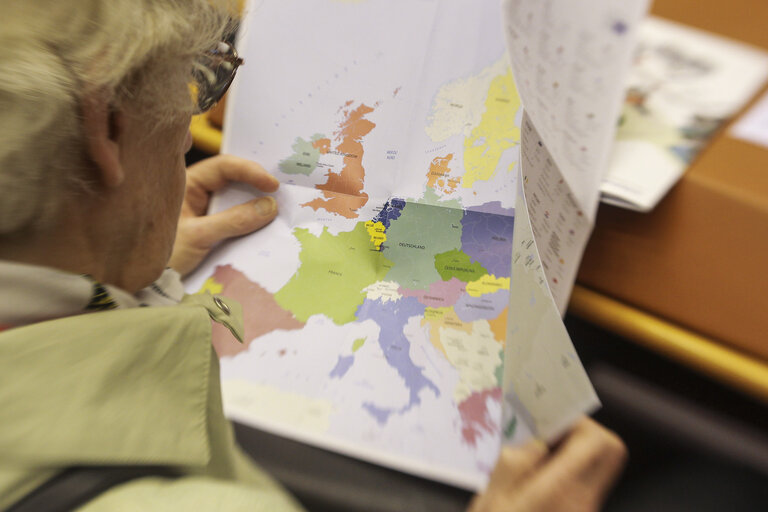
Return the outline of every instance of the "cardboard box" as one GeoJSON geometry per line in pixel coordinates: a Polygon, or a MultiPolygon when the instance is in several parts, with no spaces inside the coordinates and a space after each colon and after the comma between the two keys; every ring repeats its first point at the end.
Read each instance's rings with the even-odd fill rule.
{"type": "MultiPolygon", "coordinates": [[[[587,248],[578,279],[581,284],[764,360],[768,360],[768,149],[728,137],[727,126],[697,159],[680,182],[654,211],[647,214],[635,213],[608,206],[601,206],[592,238],[587,248]]],[[[768,2],[753,0],[715,1],[668,0],[655,3],[652,13],[768,49],[768,31],[764,27],[768,16],[768,2]]]]}

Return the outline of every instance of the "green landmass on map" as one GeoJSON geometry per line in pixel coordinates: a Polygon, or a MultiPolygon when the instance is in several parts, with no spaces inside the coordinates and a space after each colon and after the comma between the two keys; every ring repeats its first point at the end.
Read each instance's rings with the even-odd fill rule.
{"type": "Polygon", "coordinates": [[[274,298],[282,307],[292,312],[299,321],[306,322],[311,315],[324,314],[338,324],[344,324],[355,320],[355,312],[365,299],[366,295],[364,288],[383,278],[393,265],[372,243],[364,222],[359,222],[352,231],[332,235],[326,226],[318,237],[305,228],[296,228],[293,233],[301,245],[300,267],[288,283],[275,294],[274,298]]]}
{"type": "Polygon", "coordinates": [[[393,221],[386,232],[387,239],[383,253],[395,264],[386,277],[387,280],[397,282],[404,288],[417,289],[426,289],[441,278],[435,269],[434,260],[436,255],[461,246],[461,220],[464,214],[462,210],[434,206],[409,202],[405,206],[400,217],[393,221]]]}
{"type": "Polygon", "coordinates": [[[283,173],[290,174],[300,174],[309,175],[316,169],[322,151],[317,146],[317,142],[323,140],[325,136],[321,134],[314,134],[309,141],[299,137],[296,138],[295,142],[292,146],[293,154],[279,163],[279,168],[283,173]]]}
{"type": "MultiPolygon", "coordinates": [[[[495,374],[497,385],[501,386],[503,383],[503,379],[504,367],[502,363],[497,366],[495,370],[495,374]]],[[[504,358],[504,352],[503,347],[499,352],[499,358],[503,363],[504,358]]]]}
{"type": "Polygon", "coordinates": [[[472,263],[470,256],[457,249],[449,251],[436,255],[434,265],[442,280],[447,281],[454,277],[462,281],[467,282],[476,281],[489,272],[478,262],[472,263]]]}
{"type": "Polygon", "coordinates": [[[357,338],[353,343],[352,347],[352,351],[353,353],[360,349],[364,344],[366,342],[366,338],[357,338]]]}

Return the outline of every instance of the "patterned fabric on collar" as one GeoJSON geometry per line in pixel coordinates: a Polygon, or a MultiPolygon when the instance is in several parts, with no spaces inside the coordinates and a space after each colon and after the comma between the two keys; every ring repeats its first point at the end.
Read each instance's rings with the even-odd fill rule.
{"type": "Polygon", "coordinates": [[[103,285],[95,280],[90,275],[83,275],[93,282],[93,292],[92,297],[84,309],[87,311],[99,311],[117,309],[118,305],[103,285]]]}

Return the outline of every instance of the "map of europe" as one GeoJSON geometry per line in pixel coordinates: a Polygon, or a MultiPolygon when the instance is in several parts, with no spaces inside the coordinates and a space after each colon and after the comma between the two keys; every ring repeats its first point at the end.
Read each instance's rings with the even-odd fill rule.
{"type": "MultiPolygon", "coordinates": [[[[190,281],[197,291],[221,294],[241,302],[245,317],[244,344],[237,343],[225,329],[214,325],[214,345],[222,361],[222,386],[227,414],[274,431],[409,471],[471,488],[479,487],[495,462],[500,442],[502,365],[509,303],[515,187],[520,141],[521,103],[499,39],[482,67],[450,76],[439,70],[424,78],[420,87],[391,75],[378,92],[342,97],[332,89],[336,70],[324,70],[311,94],[273,114],[275,135],[265,134],[265,145],[276,149],[267,157],[245,149],[233,152],[260,159],[281,181],[281,222],[227,246],[190,281]],[[313,108],[313,102],[328,104],[332,97],[336,102],[310,126],[289,122],[294,109],[313,108]],[[391,119],[403,111],[413,115],[415,128],[397,143],[391,119]]],[[[365,62],[353,59],[338,66],[351,74],[365,62]]],[[[259,141],[247,140],[248,147],[260,147],[259,141]]],[[[238,87],[250,87],[247,76],[238,87]]]]}

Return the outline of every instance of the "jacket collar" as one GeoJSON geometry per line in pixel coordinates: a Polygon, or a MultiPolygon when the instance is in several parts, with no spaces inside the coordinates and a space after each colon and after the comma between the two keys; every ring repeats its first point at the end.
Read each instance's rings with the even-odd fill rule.
{"type": "Polygon", "coordinates": [[[9,261],[0,260],[0,330],[63,317],[82,314],[88,310],[105,309],[93,307],[96,291],[104,295],[103,299],[114,307],[122,308],[142,306],[172,305],[178,303],[185,295],[179,274],[171,269],[166,269],[156,281],[146,288],[133,295],[115,286],[99,283],[86,275],[76,274],[52,268],[9,261]]]}
{"type": "Polygon", "coordinates": [[[3,383],[0,387],[0,464],[44,466],[121,463],[140,464],[205,465],[211,456],[206,422],[210,397],[219,392],[214,355],[210,341],[211,327],[209,317],[226,325],[237,335],[242,333],[241,309],[235,302],[215,300],[209,295],[188,296],[179,306],[126,309],[74,316],[13,329],[0,333],[0,373],[3,383]]]}

